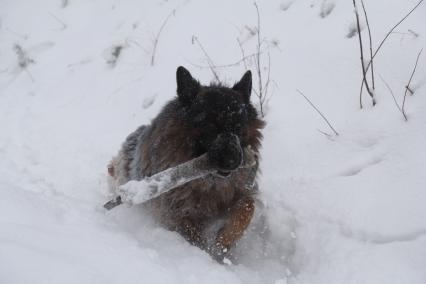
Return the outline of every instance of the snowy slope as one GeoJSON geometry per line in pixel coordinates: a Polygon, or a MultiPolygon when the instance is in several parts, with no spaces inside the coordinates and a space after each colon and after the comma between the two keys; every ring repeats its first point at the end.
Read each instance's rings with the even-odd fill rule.
{"type": "MultiPolygon", "coordinates": [[[[237,248],[238,262],[229,266],[218,265],[205,253],[189,245],[176,233],[166,231],[154,223],[143,209],[122,207],[106,213],[101,206],[107,199],[106,166],[127,134],[138,126],[149,122],[175,93],[175,69],[183,64],[204,84],[213,79],[206,58],[197,42],[201,43],[216,65],[226,65],[240,60],[239,38],[247,56],[256,51],[256,36],[251,35],[257,24],[256,9],[251,1],[188,1],[48,0],[42,1],[2,0],[0,7],[0,283],[363,283],[426,283],[426,183],[424,177],[426,162],[426,54],[421,58],[412,84],[416,94],[407,98],[406,107],[409,121],[405,122],[384,84],[377,78],[377,105],[373,108],[366,93],[363,98],[365,108],[360,111],[358,100],[361,70],[357,37],[346,37],[355,24],[352,1],[334,0],[278,0],[258,2],[261,19],[261,34],[264,39],[263,67],[267,67],[267,51],[271,59],[271,98],[268,104],[264,136],[261,185],[263,206],[258,208],[256,219],[237,248]],[[316,130],[330,132],[325,123],[295,90],[302,90],[335,126],[341,135],[329,138],[316,130]],[[174,9],[159,37],[154,66],[150,64],[155,38],[164,21],[174,9]],[[18,48],[27,55],[26,68],[19,67],[18,48]],[[117,61],[112,57],[117,46],[122,47],[117,61]]],[[[389,84],[400,104],[418,52],[426,43],[426,7],[425,3],[391,35],[376,59],[376,70],[389,84]]],[[[386,33],[418,1],[410,0],[368,1],[367,5],[375,47],[386,33]]],[[[216,69],[222,81],[232,83],[243,75],[244,64],[216,69]]]]}

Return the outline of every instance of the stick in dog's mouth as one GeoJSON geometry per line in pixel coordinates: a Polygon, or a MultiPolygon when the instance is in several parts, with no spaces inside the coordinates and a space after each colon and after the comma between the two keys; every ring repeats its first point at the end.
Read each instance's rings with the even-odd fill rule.
{"type": "MultiPolygon", "coordinates": [[[[117,196],[103,205],[105,209],[110,210],[123,203],[127,203],[131,205],[139,204],[145,202],[193,180],[201,178],[210,174],[214,174],[223,178],[228,178],[232,172],[221,172],[212,166],[208,159],[207,154],[205,154],[181,164],[145,178],[139,181],[132,180],[123,185],[119,186],[117,196]]],[[[250,147],[244,148],[244,160],[238,169],[245,168],[252,168],[252,172],[256,173],[258,164],[257,154],[250,147]]],[[[251,189],[254,185],[255,176],[250,173],[246,185],[246,189],[251,189]]]]}

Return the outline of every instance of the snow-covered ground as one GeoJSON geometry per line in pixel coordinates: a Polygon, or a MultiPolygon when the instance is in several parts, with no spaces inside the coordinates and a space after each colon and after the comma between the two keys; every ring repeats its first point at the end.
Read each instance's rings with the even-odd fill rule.
{"type": "MultiPolygon", "coordinates": [[[[142,208],[117,208],[107,213],[101,206],[107,200],[106,165],[119,148],[125,136],[138,126],[149,122],[175,93],[175,73],[177,66],[184,65],[205,84],[214,78],[207,64],[200,42],[216,65],[227,65],[241,60],[238,38],[247,56],[256,52],[257,10],[251,1],[210,1],[28,0],[1,0],[0,9],[0,283],[352,283],[426,283],[426,55],[422,56],[412,83],[415,94],[407,98],[408,123],[404,121],[380,76],[388,82],[400,104],[419,50],[426,45],[426,4],[421,5],[388,39],[375,61],[377,106],[372,107],[367,94],[363,95],[364,109],[359,110],[360,62],[357,36],[348,37],[356,22],[351,0],[279,0],[257,1],[261,18],[262,64],[267,68],[270,53],[271,97],[268,103],[264,136],[261,184],[263,207],[259,207],[254,222],[235,250],[239,260],[233,265],[219,265],[205,253],[187,243],[177,234],[160,228],[142,208]],[[301,90],[328,118],[340,135],[328,137],[317,130],[331,133],[326,124],[295,89],[301,90]],[[151,60],[156,35],[167,17],[157,45],[154,66],[151,60]]],[[[367,0],[366,4],[375,47],[394,24],[416,4],[417,0],[367,0]]],[[[232,84],[245,71],[243,63],[216,69],[221,80],[232,84]]],[[[367,30],[363,24],[363,35],[367,43],[367,30]]],[[[248,68],[255,67],[250,59],[248,68]]]]}

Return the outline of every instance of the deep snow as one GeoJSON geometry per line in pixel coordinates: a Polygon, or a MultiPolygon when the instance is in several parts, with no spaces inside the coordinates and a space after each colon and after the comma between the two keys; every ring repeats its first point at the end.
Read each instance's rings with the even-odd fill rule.
{"type": "MultiPolygon", "coordinates": [[[[358,106],[360,67],[357,37],[347,37],[355,23],[352,1],[334,0],[293,1],[289,0],[258,1],[264,50],[262,65],[267,66],[267,50],[271,58],[271,98],[268,104],[262,153],[261,200],[253,224],[236,249],[238,262],[229,266],[216,264],[207,254],[188,244],[177,234],[163,229],[154,223],[143,209],[122,207],[106,213],[101,206],[107,199],[106,166],[128,133],[149,122],[175,93],[175,72],[177,66],[184,65],[204,84],[214,79],[209,69],[196,67],[208,65],[195,37],[202,44],[216,65],[234,63],[242,57],[237,38],[241,41],[247,55],[256,51],[256,37],[251,34],[257,24],[256,9],[251,1],[189,1],[47,0],[43,1],[2,0],[0,6],[0,283],[320,283],[426,283],[426,183],[424,177],[426,162],[426,56],[421,57],[413,82],[415,94],[407,98],[408,123],[404,121],[383,83],[376,78],[378,106],[373,108],[366,93],[363,98],[366,107],[361,111],[358,106]],[[295,90],[302,90],[327,117],[341,134],[330,139],[316,130],[330,132],[325,123],[295,90]],[[155,65],[150,65],[155,37],[163,22],[175,10],[162,31],[156,50],[155,65]],[[16,44],[26,53],[28,66],[24,69],[19,66],[16,44]],[[112,54],[122,45],[117,61],[112,54]]],[[[426,44],[426,6],[424,3],[388,40],[376,59],[376,70],[390,85],[400,103],[418,52],[426,44]]],[[[412,0],[370,1],[366,3],[376,47],[385,34],[417,1],[412,0]]],[[[240,65],[217,69],[221,79],[231,84],[242,76],[245,66],[240,65]]]]}

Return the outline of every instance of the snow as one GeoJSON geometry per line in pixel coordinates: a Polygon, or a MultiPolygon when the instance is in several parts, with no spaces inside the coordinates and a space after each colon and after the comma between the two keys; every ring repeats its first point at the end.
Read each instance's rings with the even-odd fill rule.
{"type": "MultiPolygon", "coordinates": [[[[377,106],[372,107],[367,94],[363,95],[364,109],[359,109],[360,64],[357,36],[348,38],[355,21],[352,1],[334,0],[293,1],[289,0],[257,1],[261,18],[261,35],[268,41],[271,60],[271,97],[268,104],[262,152],[260,187],[262,194],[253,223],[236,249],[238,262],[219,265],[204,252],[190,245],[177,234],[159,227],[142,208],[121,206],[107,212],[101,206],[108,199],[106,166],[128,134],[151,120],[175,93],[175,73],[177,66],[184,65],[204,84],[214,78],[209,69],[205,56],[193,37],[197,37],[217,66],[240,61],[239,37],[247,56],[255,52],[257,40],[250,32],[257,27],[256,9],[251,1],[185,1],[49,0],[43,1],[3,0],[0,6],[0,283],[337,283],[426,283],[426,182],[424,176],[426,162],[426,59],[421,57],[412,84],[416,94],[407,98],[408,123],[404,121],[385,85],[376,77],[377,106]],[[326,124],[295,90],[300,89],[328,118],[340,135],[329,137],[316,130],[331,133],[326,124]],[[155,38],[163,22],[174,9],[174,15],[170,17],[159,37],[154,67],[151,60],[155,38]],[[26,67],[20,68],[16,48],[18,44],[27,56],[26,67]],[[122,47],[115,62],[113,53],[117,46],[122,47]]],[[[425,45],[426,27],[424,23],[426,7],[423,3],[387,41],[375,61],[376,74],[386,79],[400,104],[418,52],[425,45]]],[[[413,0],[368,1],[366,3],[375,47],[394,24],[418,2],[413,0]]],[[[216,69],[222,81],[232,83],[240,79],[245,70],[241,65],[216,69]]],[[[263,53],[262,64],[267,67],[267,56],[263,53]]],[[[362,34],[367,41],[366,26],[362,34]]]]}

